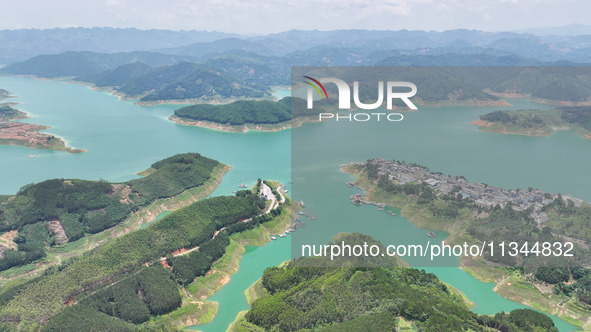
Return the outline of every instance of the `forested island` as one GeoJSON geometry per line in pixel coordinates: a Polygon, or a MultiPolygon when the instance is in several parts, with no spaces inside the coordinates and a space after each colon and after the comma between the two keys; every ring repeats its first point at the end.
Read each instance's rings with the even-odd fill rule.
{"type": "Polygon", "coordinates": [[[477,120],[471,123],[481,128],[479,130],[507,134],[512,134],[534,136],[549,136],[559,130],[574,130],[580,135],[586,138],[591,138],[591,106],[571,106],[569,107],[562,107],[550,110],[528,110],[506,111],[496,111],[482,115],[477,120]]]}
{"type": "MultiPolygon", "coordinates": [[[[48,129],[51,127],[39,125],[20,122],[16,121],[17,120],[28,118],[27,113],[14,108],[15,103],[0,103],[0,144],[7,145],[16,145],[41,149],[48,149],[64,151],[75,153],[84,152],[84,150],[67,147],[62,139],[53,135],[38,132],[42,130],[48,129]]],[[[10,92],[0,89],[0,100],[13,96],[10,92]]]]}
{"type": "MultiPolygon", "coordinates": [[[[214,303],[197,301],[224,285],[234,271],[246,245],[260,245],[269,241],[269,232],[280,233],[290,226],[289,200],[268,209],[269,202],[261,197],[259,184],[254,189],[238,191],[235,196],[221,196],[200,200],[173,212],[147,227],[109,239],[95,248],[80,255],[74,255],[45,269],[42,273],[5,282],[0,292],[0,329],[15,330],[70,331],[175,331],[209,318],[215,311],[214,303]]],[[[223,165],[197,154],[190,153],[171,157],[155,163],[145,173],[146,177],[120,184],[109,184],[103,181],[57,180],[24,188],[16,196],[4,197],[2,204],[12,201],[32,201],[37,203],[28,207],[38,218],[46,219],[51,214],[63,220],[70,218],[66,234],[73,229],[83,233],[90,230],[98,230],[118,221],[115,217],[123,216],[125,211],[158,198],[174,195],[193,185],[203,186],[216,168],[223,165]],[[111,216],[107,211],[120,213],[111,216]]],[[[39,221],[22,227],[33,226],[38,233],[48,233],[49,226],[39,221]]],[[[16,227],[5,220],[5,228],[16,227]]]]}
{"type": "MultiPolygon", "coordinates": [[[[251,309],[240,314],[228,331],[235,332],[256,331],[456,331],[558,331],[551,319],[531,309],[518,309],[508,313],[499,313],[493,316],[479,315],[469,310],[468,305],[455,289],[443,283],[433,274],[411,268],[397,267],[394,259],[377,258],[376,267],[351,267],[357,265],[345,257],[336,262],[326,258],[314,257],[295,260],[281,266],[266,269],[262,277],[247,292],[251,309]]],[[[344,241],[347,245],[363,244],[376,245],[385,250],[383,245],[367,235],[355,233],[351,234],[338,234],[333,243],[344,241]]]]}
{"type": "Polygon", "coordinates": [[[221,105],[199,104],[185,107],[175,110],[174,115],[168,118],[175,122],[186,125],[201,126],[219,130],[246,132],[250,130],[271,131],[283,130],[289,128],[293,125],[298,125],[305,121],[317,121],[318,110],[307,110],[304,100],[299,98],[285,97],[278,101],[251,101],[243,100],[221,105]],[[299,111],[294,117],[292,122],[292,109],[299,111]]]}
{"type": "Polygon", "coordinates": [[[365,162],[353,163],[344,166],[343,170],[359,177],[354,184],[366,191],[366,195],[354,198],[361,201],[382,202],[401,209],[402,214],[419,227],[435,230],[443,230],[451,234],[445,241],[450,244],[463,243],[481,244],[490,240],[525,243],[570,241],[574,243],[574,257],[547,258],[541,259],[539,255],[501,256],[491,256],[487,249],[481,257],[460,257],[461,267],[482,281],[497,283],[496,292],[515,301],[530,305],[534,303],[537,308],[546,312],[556,314],[573,324],[583,327],[588,326],[591,315],[591,270],[581,266],[588,266],[588,244],[591,240],[591,234],[586,230],[591,214],[591,205],[573,197],[552,193],[545,193],[533,188],[522,190],[506,190],[489,185],[470,182],[460,176],[447,176],[416,164],[378,159],[372,159],[365,162]]]}

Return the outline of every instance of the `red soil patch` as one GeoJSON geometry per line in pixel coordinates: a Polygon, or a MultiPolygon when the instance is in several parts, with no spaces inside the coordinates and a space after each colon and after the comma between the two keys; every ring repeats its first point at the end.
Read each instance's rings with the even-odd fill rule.
{"type": "Polygon", "coordinates": [[[478,119],[470,123],[470,124],[475,125],[479,127],[490,127],[494,126],[494,123],[478,119]]]}
{"type": "Polygon", "coordinates": [[[174,256],[177,256],[182,254],[190,250],[186,248],[182,248],[172,252],[173,257],[174,256]]]}

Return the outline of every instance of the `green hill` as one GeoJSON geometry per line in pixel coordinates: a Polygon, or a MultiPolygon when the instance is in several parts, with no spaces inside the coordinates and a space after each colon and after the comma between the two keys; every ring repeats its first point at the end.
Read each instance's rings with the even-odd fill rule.
{"type": "Polygon", "coordinates": [[[25,186],[14,196],[0,196],[0,232],[18,230],[18,236],[13,240],[18,246],[18,251],[2,246],[2,259],[0,259],[0,271],[31,262],[44,257],[47,247],[74,241],[88,234],[98,233],[123,221],[140,208],[158,199],[177,195],[187,189],[203,185],[210,177],[212,170],[220,163],[195,153],[188,153],[174,156],[152,164],[151,173],[145,177],[121,183],[109,183],[105,181],[91,181],[72,179],[54,179],[25,186]]]}
{"type": "Polygon", "coordinates": [[[551,110],[534,110],[496,111],[482,115],[478,118],[487,123],[482,123],[474,122],[484,131],[499,132],[509,134],[517,134],[535,136],[548,136],[559,130],[575,130],[581,135],[587,137],[591,131],[591,107],[587,106],[572,106],[570,107],[562,107],[551,110]]]}
{"type": "MultiPolygon", "coordinates": [[[[229,243],[229,234],[252,228],[263,222],[271,220],[274,214],[282,212],[278,209],[269,215],[258,216],[265,201],[248,191],[244,191],[235,196],[220,196],[198,201],[164,217],[149,227],[126,234],[56,268],[50,269],[42,276],[25,283],[13,290],[5,291],[0,295],[0,321],[12,326],[18,324],[21,330],[38,330],[41,324],[50,323],[43,327],[50,331],[77,331],[89,329],[85,322],[89,319],[94,322],[92,328],[100,330],[101,324],[123,326],[125,322],[136,324],[144,322],[152,316],[167,313],[180,305],[178,284],[187,276],[177,271],[182,267],[191,269],[192,275],[204,275],[210,268],[212,263],[224,254],[229,243]],[[160,257],[170,256],[173,251],[183,248],[192,248],[198,246],[199,250],[180,257],[182,261],[169,257],[173,270],[163,270],[160,257]],[[72,319],[85,311],[89,318],[82,319],[72,319]],[[112,320],[112,316],[118,319],[116,325],[112,320]],[[225,230],[213,238],[214,233],[225,230]],[[251,218],[249,222],[238,222],[251,218]],[[176,264],[181,264],[177,270],[176,264]]],[[[135,326],[127,325],[128,328],[146,330],[135,326]]]]}
{"type": "Polygon", "coordinates": [[[69,51],[58,54],[46,54],[36,56],[22,62],[13,63],[1,68],[0,73],[20,75],[32,75],[49,78],[62,77],[75,77],[95,75],[114,69],[119,66],[137,61],[140,61],[152,66],[160,65],[171,64],[184,60],[193,60],[188,56],[175,56],[143,51],[124,53],[99,53],[86,51],[80,52],[69,51]]]}
{"type": "Polygon", "coordinates": [[[86,76],[76,78],[79,80],[92,83],[98,87],[109,87],[122,85],[131,80],[148,72],[151,68],[150,66],[142,62],[137,61],[131,63],[122,65],[116,68],[101,73],[97,75],[86,76]]]}
{"type": "MultiPolygon", "coordinates": [[[[433,274],[412,268],[390,267],[353,267],[344,260],[337,266],[322,258],[315,257],[292,261],[284,267],[274,267],[266,269],[261,280],[266,294],[254,301],[242,321],[236,322],[234,331],[309,331],[397,331],[402,319],[411,324],[413,328],[422,331],[558,331],[551,319],[541,313],[528,309],[517,309],[508,314],[500,313],[493,316],[479,315],[469,310],[461,297],[443,283],[433,274]]],[[[349,244],[366,242],[369,237],[359,234],[346,234],[341,238],[349,244]]]]}
{"type": "Polygon", "coordinates": [[[26,118],[26,113],[12,107],[6,104],[0,104],[0,123],[13,120],[19,119],[26,118]]]}
{"type": "Polygon", "coordinates": [[[235,126],[247,124],[275,124],[291,120],[291,98],[287,97],[276,102],[270,101],[252,101],[240,100],[229,104],[219,105],[200,104],[185,107],[175,110],[174,115],[180,118],[198,121],[207,121],[235,126]]]}
{"type": "Polygon", "coordinates": [[[218,98],[246,97],[253,98],[262,98],[268,86],[259,86],[253,83],[248,84],[236,77],[222,73],[210,67],[204,65],[186,62],[181,62],[173,65],[158,67],[121,85],[117,90],[129,96],[140,96],[142,101],[147,101],[197,99],[214,100],[218,98]]]}

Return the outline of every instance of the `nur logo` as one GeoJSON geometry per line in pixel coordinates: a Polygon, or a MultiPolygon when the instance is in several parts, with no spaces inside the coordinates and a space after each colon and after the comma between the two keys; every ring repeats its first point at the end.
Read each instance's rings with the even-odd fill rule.
{"type": "MultiPolygon", "coordinates": [[[[343,80],[335,78],[324,78],[316,79],[309,76],[302,76],[310,81],[303,81],[310,86],[307,91],[307,108],[312,110],[314,101],[314,90],[317,92],[321,99],[326,98],[328,101],[328,95],[325,88],[322,83],[334,83],[338,89],[338,108],[342,110],[351,108],[351,90],[348,84],[343,80]]],[[[397,81],[388,81],[386,84],[386,93],[387,109],[391,111],[394,99],[401,99],[410,109],[415,110],[419,109],[409,100],[417,93],[417,88],[415,84],[409,82],[397,81]],[[410,88],[409,92],[394,92],[395,88],[402,88],[410,88]]],[[[356,106],[361,109],[368,110],[378,109],[382,104],[384,97],[384,81],[378,81],[378,97],[376,102],[371,104],[366,104],[361,102],[359,96],[359,81],[353,81],[353,99],[356,106]]]]}

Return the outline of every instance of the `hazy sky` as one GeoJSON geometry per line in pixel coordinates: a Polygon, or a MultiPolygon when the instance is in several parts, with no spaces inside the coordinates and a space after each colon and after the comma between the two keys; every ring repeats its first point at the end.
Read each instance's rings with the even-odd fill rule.
{"type": "Polygon", "coordinates": [[[390,30],[408,29],[441,30],[464,28],[494,31],[519,29],[544,26],[560,26],[573,23],[588,24],[591,11],[591,1],[583,0],[385,0],[378,1],[362,0],[289,0],[285,1],[247,0],[53,0],[0,0],[0,29],[109,26],[114,27],[134,27],[142,29],[203,30],[212,30],[245,34],[264,34],[296,29],[311,29],[328,30],[352,28],[390,30]]]}

